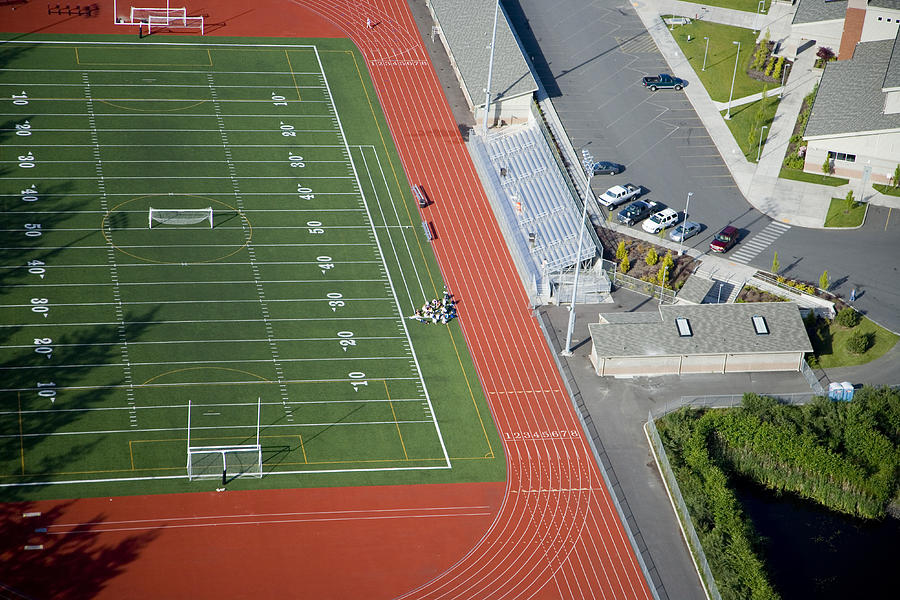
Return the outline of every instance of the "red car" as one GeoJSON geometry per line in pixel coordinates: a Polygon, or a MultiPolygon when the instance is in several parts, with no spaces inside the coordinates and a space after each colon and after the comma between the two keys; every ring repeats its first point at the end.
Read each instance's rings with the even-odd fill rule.
{"type": "Polygon", "coordinates": [[[732,247],[737,241],[739,232],[738,229],[732,226],[726,226],[713,239],[710,244],[710,250],[714,252],[724,253],[732,247]]]}

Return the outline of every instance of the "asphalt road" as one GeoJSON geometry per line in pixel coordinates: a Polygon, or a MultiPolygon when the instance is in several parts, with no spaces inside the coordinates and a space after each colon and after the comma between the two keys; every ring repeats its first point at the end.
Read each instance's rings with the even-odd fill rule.
{"type": "Polygon", "coordinates": [[[769,271],[775,250],[787,275],[815,283],[826,268],[837,292],[848,297],[851,286],[864,292],[856,305],[878,322],[900,333],[900,284],[894,255],[900,247],[900,216],[879,208],[872,209],[862,230],[829,231],[779,227],[745,201],[706,130],[684,93],[669,90],[652,93],[640,86],[640,77],[670,70],[629,2],[586,3],[582,0],[502,0],[506,10],[552,99],[575,148],[587,148],[597,160],[609,160],[626,165],[621,175],[593,177],[593,187],[598,194],[614,184],[630,182],[649,190],[645,197],[683,211],[688,193],[692,192],[689,217],[702,223],[706,228],[686,244],[703,251],[719,228],[731,224],[742,230],[741,242],[725,256],[730,258],[765,228],[766,232],[756,241],[765,246],[747,264],[769,271]]]}

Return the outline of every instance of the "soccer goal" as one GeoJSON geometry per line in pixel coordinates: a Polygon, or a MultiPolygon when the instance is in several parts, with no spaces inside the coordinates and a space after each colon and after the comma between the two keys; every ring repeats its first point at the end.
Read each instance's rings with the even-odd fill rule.
{"type": "Polygon", "coordinates": [[[170,7],[168,0],[165,7],[128,7],[128,11],[124,16],[119,14],[116,0],[114,0],[114,6],[115,24],[120,25],[142,26],[147,25],[148,36],[155,29],[199,29],[202,36],[204,33],[204,16],[188,16],[185,7],[170,7]]]}
{"type": "Polygon", "coordinates": [[[213,407],[194,405],[189,398],[188,403],[187,428],[187,462],[186,467],[189,480],[221,478],[223,487],[231,479],[244,476],[250,476],[258,478],[263,477],[262,452],[260,441],[260,421],[261,399],[257,398],[256,410],[255,443],[246,443],[215,445],[194,445],[192,438],[192,425],[206,431],[222,428],[238,427],[247,428],[248,424],[239,425],[234,423],[212,426],[208,425],[210,416],[221,417],[224,406],[218,405],[213,407]],[[192,424],[192,409],[202,408],[201,416],[206,418],[202,425],[192,424]]]}
{"type": "Polygon", "coordinates": [[[151,230],[155,223],[173,225],[189,225],[201,223],[208,220],[210,228],[213,228],[213,211],[212,207],[200,209],[155,209],[150,206],[148,214],[148,225],[151,230]]]}

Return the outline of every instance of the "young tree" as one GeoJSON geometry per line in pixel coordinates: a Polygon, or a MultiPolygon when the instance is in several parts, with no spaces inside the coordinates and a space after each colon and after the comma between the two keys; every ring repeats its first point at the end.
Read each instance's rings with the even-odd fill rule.
{"type": "Polygon", "coordinates": [[[820,277],[819,282],[819,289],[827,291],[829,284],[829,277],[828,272],[829,271],[825,270],[820,277]]]}
{"type": "Polygon", "coordinates": [[[779,270],[780,270],[780,264],[778,259],[778,255],[777,250],[774,254],[771,269],[773,274],[777,275],[779,270]]]}
{"type": "Polygon", "coordinates": [[[657,273],[657,282],[660,286],[664,287],[668,287],[669,273],[669,269],[663,265],[663,268],[660,268],[657,273]]]}
{"type": "Polygon", "coordinates": [[[630,268],[630,262],[627,251],[621,260],[619,269],[623,273],[627,273],[630,268]]]}
{"type": "Polygon", "coordinates": [[[848,192],[845,198],[845,212],[848,212],[856,207],[858,203],[855,200],[854,195],[852,191],[848,191],[848,192]]]}
{"type": "Polygon", "coordinates": [[[618,245],[616,251],[616,259],[621,260],[625,257],[626,253],[625,241],[621,240],[618,245]]]}
{"type": "Polygon", "coordinates": [[[667,251],[662,260],[662,265],[670,271],[671,271],[674,265],[674,260],[671,251],[667,251]]]}
{"type": "Polygon", "coordinates": [[[830,157],[826,157],[825,161],[822,166],[822,170],[825,175],[827,175],[831,174],[831,170],[832,170],[830,157]]]}
{"type": "Polygon", "coordinates": [[[659,259],[655,248],[651,247],[648,251],[645,257],[645,261],[647,265],[651,266],[656,265],[659,259]]]}

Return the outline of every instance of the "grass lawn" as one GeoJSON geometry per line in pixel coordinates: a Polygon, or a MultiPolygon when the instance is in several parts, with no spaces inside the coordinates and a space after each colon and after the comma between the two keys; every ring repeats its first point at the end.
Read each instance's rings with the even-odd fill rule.
{"type": "Polygon", "coordinates": [[[844,178],[829,176],[823,174],[809,173],[801,170],[785,168],[782,168],[778,177],[788,179],[837,187],[848,183],[850,181],[844,178]]]}
{"type": "Polygon", "coordinates": [[[843,198],[832,198],[825,221],[825,227],[857,227],[862,225],[866,212],[868,203],[858,203],[849,212],[846,208],[846,200],[843,198]]]}
{"type": "Polygon", "coordinates": [[[831,368],[857,365],[866,363],[881,357],[897,343],[898,336],[881,327],[867,318],[863,318],[859,325],[852,329],[845,328],[832,321],[827,326],[821,325],[815,334],[810,336],[814,351],[822,368],[831,368]],[[845,345],[847,340],[855,328],[867,333],[875,334],[874,344],[862,355],[855,355],[847,351],[845,345]]]}
{"type": "MultiPolygon", "coordinates": [[[[765,144],[778,107],[779,98],[775,96],[758,101],[732,108],[731,113],[731,119],[725,121],[747,160],[751,162],[757,162],[757,156],[759,149],[761,127],[768,127],[763,134],[763,145],[765,144]],[[761,109],[762,112],[758,121],[757,116],[761,109]]],[[[722,111],[723,118],[727,111],[722,111]]]]}
{"type": "MultiPolygon", "coordinates": [[[[752,61],[755,48],[756,35],[753,30],[702,21],[694,21],[690,24],[676,27],[670,32],[691,64],[702,83],[714,101],[728,102],[738,47],[733,42],[740,41],[740,57],[734,84],[734,99],[762,92],[767,83],[749,77],[746,73],[746,69],[752,61]],[[709,37],[709,46],[706,58],[706,70],[702,70],[706,45],[705,37],[709,37]]],[[[771,89],[775,84],[768,84],[771,89]]]]}
{"type": "Polygon", "coordinates": [[[894,196],[900,196],[900,187],[895,187],[887,185],[879,184],[873,184],[873,187],[879,192],[883,194],[894,196]]]}
{"type": "MultiPolygon", "coordinates": [[[[701,4],[737,10],[746,12],[757,13],[759,6],[759,0],[706,0],[701,4]]],[[[766,0],[761,14],[766,14],[770,8],[771,0],[766,0]]]]}

